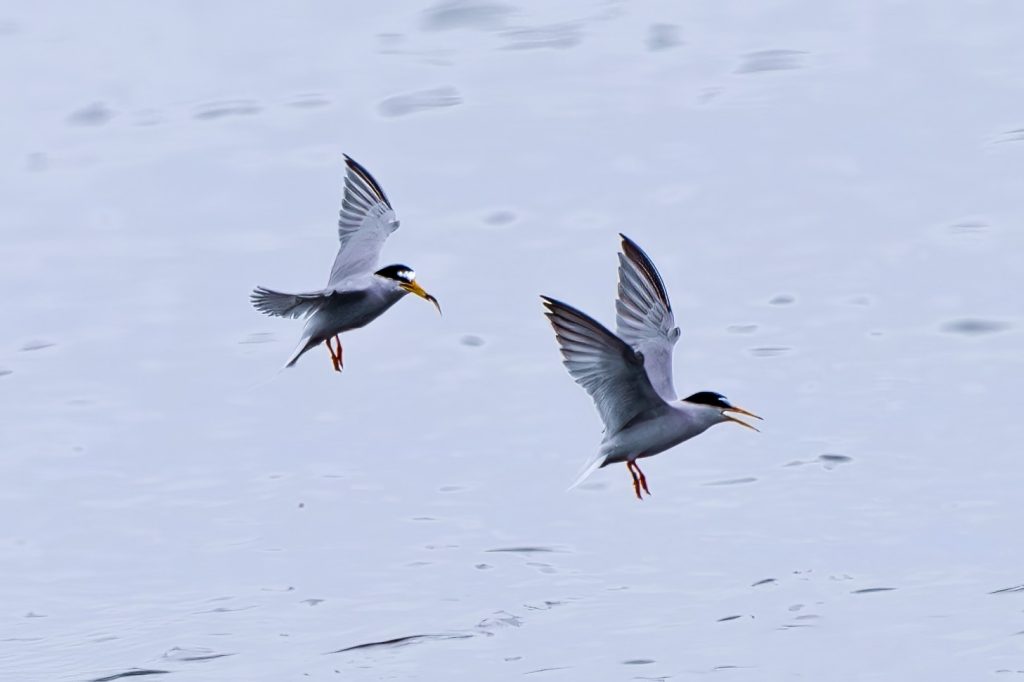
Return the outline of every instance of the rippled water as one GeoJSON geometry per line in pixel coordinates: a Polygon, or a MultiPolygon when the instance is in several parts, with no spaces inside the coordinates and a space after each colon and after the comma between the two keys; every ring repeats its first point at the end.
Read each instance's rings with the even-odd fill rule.
{"type": "Polygon", "coordinates": [[[253,4],[5,5],[0,13],[4,114],[0,176],[4,317],[0,330],[0,570],[0,679],[21,680],[517,679],[974,680],[1024,676],[1024,569],[1018,393],[1024,376],[1022,199],[1021,9],[1011,6],[873,2],[843,9],[819,3],[454,2],[258,6],[253,4]],[[675,360],[680,391],[716,390],[767,418],[761,435],[723,426],[645,465],[653,496],[639,504],[622,467],[604,468],[572,494],[563,490],[600,439],[596,412],[562,369],[536,295],[556,295],[611,323],[619,230],[643,244],[663,272],[684,334],[675,360]],[[275,373],[297,340],[299,324],[258,316],[246,300],[254,284],[303,290],[322,285],[333,257],[343,151],[375,171],[403,219],[384,259],[411,264],[446,312],[409,300],[346,341],[346,373],[334,375],[325,352],[309,354],[293,371],[275,373]]]}

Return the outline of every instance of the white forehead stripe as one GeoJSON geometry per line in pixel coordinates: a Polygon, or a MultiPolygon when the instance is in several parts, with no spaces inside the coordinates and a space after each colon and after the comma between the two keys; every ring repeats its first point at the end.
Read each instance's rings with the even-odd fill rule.
{"type": "Polygon", "coordinates": [[[415,272],[411,270],[401,270],[396,274],[401,278],[411,283],[415,278],[415,272]]]}

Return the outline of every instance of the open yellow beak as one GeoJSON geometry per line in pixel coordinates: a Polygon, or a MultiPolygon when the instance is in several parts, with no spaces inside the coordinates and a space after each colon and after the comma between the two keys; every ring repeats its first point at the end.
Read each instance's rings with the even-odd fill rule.
{"type": "Polygon", "coordinates": [[[727,412],[733,412],[755,418],[755,419],[762,420],[763,418],[743,408],[735,406],[731,406],[723,410],[723,415],[730,421],[756,431],[760,431],[757,428],[728,414],[724,414],[727,412]]]}
{"type": "Polygon", "coordinates": [[[440,315],[441,313],[441,309],[437,300],[433,296],[427,293],[415,280],[409,283],[402,283],[400,286],[407,291],[416,295],[434,304],[440,315]]]}

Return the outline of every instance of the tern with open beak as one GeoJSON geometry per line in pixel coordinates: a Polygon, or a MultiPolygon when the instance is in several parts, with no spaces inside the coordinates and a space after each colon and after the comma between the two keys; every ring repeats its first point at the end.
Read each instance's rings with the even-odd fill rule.
{"type": "Polygon", "coordinates": [[[590,459],[570,489],[578,485],[597,469],[615,463],[625,463],[631,475],[634,491],[638,499],[651,492],[636,460],[658,454],[700,434],[717,423],[732,422],[757,431],[755,427],[737,418],[736,414],[762,419],[749,411],[733,405],[721,394],[703,390],[680,401],[673,385],[672,352],[680,335],[664,284],[656,268],[644,251],[627,237],[622,234],[622,251],[619,255],[617,314],[617,336],[586,314],[566,304],[545,296],[541,296],[569,374],[592,396],[605,427],[604,437],[596,455],[590,459]]]}
{"type": "Polygon", "coordinates": [[[284,367],[290,367],[306,352],[323,342],[327,347],[334,370],[340,372],[343,367],[342,347],[339,335],[344,332],[365,326],[382,314],[410,292],[434,304],[440,314],[440,307],[436,299],[421,287],[411,267],[397,264],[377,269],[380,253],[386,238],[400,226],[389,200],[377,182],[364,167],[346,155],[346,173],[343,198],[338,227],[340,245],[326,289],[292,295],[257,286],[251,296],[251,302],[256,309],[268,315],[291,318],[306,318],[307,322],[300,342],[284,367]]]}

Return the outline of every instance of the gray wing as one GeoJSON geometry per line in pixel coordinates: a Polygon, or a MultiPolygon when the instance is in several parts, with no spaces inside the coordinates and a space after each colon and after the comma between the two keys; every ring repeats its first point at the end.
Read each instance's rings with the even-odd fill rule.
{"type": "Polygon", "coordinates": [[[617,334],[628,344],[643,354],[647,373],[655,390],[666,401],[677,401],[677,394],[673,382],[673,350],[681,332],[675,325],[674,317],[664,284],[656,268],[644,251],[625,235],[620,235],[622,239],[622,251],[619,255],[619,271],[618,298],[616,302],[617,334]]]}
{"type": "Polygon", "coordinates": [[[549,320],[554,329],[563,357],[563,361],[570,374],[592,397],[609,434],[614,434],[640,413],[665,404],[652,386],[644,367],[644,357],[586,314],[557,300],[542,296],[549,320]]]}
{"type": "Polygon", "coordinates": [[[256,287],[250,297],[253,306],[259,311],[268,315],[289,318],[303,318],[308,317],[315,313],[329,301],[347,306],[354,304],[366,298],[368,294],[365,290],[359,289],[339,292],[331,290],[296,294],[279,292],[262,287],[256,287]]]}
{"type": "Polygon", "coordinates": [[[400,226],[390,202],[378,183],[362,165],[345,155],[346,171],[343,200],[338,223],[340,247],[331,271],[328,287],[332,287],[354,276],[370,273],[376,268],[383,245],[388,236],[400,226]]]}

